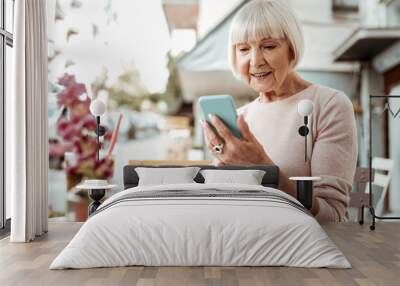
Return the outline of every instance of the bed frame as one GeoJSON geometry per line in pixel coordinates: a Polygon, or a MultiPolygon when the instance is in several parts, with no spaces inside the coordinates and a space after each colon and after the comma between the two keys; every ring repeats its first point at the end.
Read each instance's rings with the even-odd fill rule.
{"type": "MultiPolygon", "coordinates": [[[[253,169],[266,171],[261,184],[264,186],[278,189],[279,183],[279,167],[274,165],[252,165],[246,166],[240,165],[218,166],[208,165],[209,161],[203,161],[191,162],[195,164],[190,164],[190,161],[185,161],[184,165],[181,163],[168,165],[163,160],[159,165],[157,161],[150,161],[153,163],[157,163],[153,165],[148,162],[143,163],[142,161],[137,162],[129,161],[130,164],[125,166],[123,170],[123,177],[124,189],[132,188],[138,186],[139,181],[139,177],[135,170],[138,167],[158,168],[179,167],[190,167],[188,166],[198,167],[202,170],[207,169],[234,170],[244,170],[253,169]],[[131,164],[133,163],[140,163],[138,164],[131,164]]],[[[297,196],[297,198],[309,211],[312,207],[312,202],[313,198],[312,193],[312,184],[311,186],[308,195],[304,196],[297,196]]],[[[89,208],[89,215],[96,211],[97,207],[101,204],[100,201],[104,194],[99,197],[92,197],[93,201],[89,208]]],[[[204,183],[204,179],[199,171],[197,175],[194,179],[195,182],[200,183],[204,183]]],[[[298,194],[300,189],[304,189],[304,186],[302,187],[297,184],[298,194]]]]}
{"type": "MultiPolygon", "coordinates": [[[[139,179],[138,175],[135,170],[136,167],[164,168],[171,167],[182,167],[193,166],[198,167],[202,170],[207,169],[234,170],[243,170],[254,169],[267,171],[262,180],[262,185],[266,187],[270,187],[278,189],[279,183],[279,167],[274,165],[253,165],[245,166],[241,165],[217,166],[210,165],[210,161],[199,161],[195,162],[191,161],[183,161],[183,163],[179,161],[173,161],[172,164],[168,164],[168,161],[150,161],[146,162],[138,161],[129,161],[130,164],[125,166],[123,171],[124,185],[124,189],[135,187],[138,185],[139,179]]],[[[312,181],[306,181],[297,181],[297,198],[303,205],[306,209],[311,210],[313,203],[313,192],[312,181]]],[[[200,183],[205,183],[200,171],[194,179],[195,182],[200,183]]]]}
{"type": "MultiPolygon", "coordinates": [[[[209,161],[199,161],[192,165],[190,164],[176,164],[168,165],[163,162],[159,165],[154,165],[138,162],[141,164],[133,164],[130,160],[130,164],[125,166],[123,170],[123,177],[124,189],[132,188],[138,186],[139,181],[139,177],[135,170],[138,167],[158,168],[179,167],[186,167],[190,166],[194,167],[198,167],[202,170],[207,169],[234,170],[244,170],[253,169],[266,171],[261,184],[264,186],[278,189],[279,183],[279,167],[274,165],[256,165],[244,166],[240,165],[218,166],[208,165],[209,161]]],[[[304,186],[302,187],[298,182],[297,186],[298,192],[297,198],[309,211],[312,207],[312,202],[313,198],[312,193],[312,184],[309,188],[304,186]],[[300,194],[304,194],[304,190],[299,192],[302,189],[309,189],[305,195],[298,195],[300,194]]],[[[93,201],[89,207],[89,215],[95,212],[98,207],[101,203],[100,200],[104,197],[104,190],[98,190],[94,193],[93,190],[89,194],[93,201]],[[99,194],[95,196],[92,194],[99,194]],[[100,194],[99,191],[103,191],[100,194]]],[[[204,183],[204,179],[199,171],[197,175],[194,179],[195,182],[200,183],[204,183]]],[[[153,163],[157,163],[156,161],[152,161],[153,163]]]]}

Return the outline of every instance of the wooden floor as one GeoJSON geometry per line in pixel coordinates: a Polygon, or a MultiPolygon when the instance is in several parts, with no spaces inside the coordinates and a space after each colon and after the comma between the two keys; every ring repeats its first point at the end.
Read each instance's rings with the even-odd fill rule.
{"type": "Polygon", "coordinates": [[[70,286],[81,285],[138,285],[142,286],[159,285],[175,286],[182,285],[225,285],[229,286],[240,285],[246,286],[277,285],[377,285],[400,285],[400,223],[392,222],[379,222],[375,231],[370,231],[367,225],[361,226],[357,224],[333,224],[323,225],[326,231],[348,258],[352,264],[353,268],[348,270],[322,269],[311,269],[280,267],[132,267],[77,270],[48,270],[49,264],[73,236],[80,227],[80,223],[59,223],[50,223],[49,233],[43,237],[29,244],[10,244],[7,238],[0,241],[0,286],[35,285],[66,285],[70,286]]]}

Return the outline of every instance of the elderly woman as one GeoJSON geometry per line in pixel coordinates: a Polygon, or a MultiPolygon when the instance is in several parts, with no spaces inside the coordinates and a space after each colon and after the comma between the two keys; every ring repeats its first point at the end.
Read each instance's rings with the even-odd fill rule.
{"type": "Polygon", "coordinates": [[[226,126],[215,115],[211,119],[214,130],[206,121],[201,121],[209,150],[215,150],[215,146],[223,146],[222,152],[214,153],[215,158],[219,164],[249,165],[254,164],[274,164],[280,167],[280,189],[296,198],[296,187],[294,182],[288,179],[292,176],[320,176],[322,180],[315,182],[312,213],[319,221],[346,221],[348,203],[357,161],[357,143],[354,113],[352,104],[343,92],[327,87],[309,82],[301,78],[295,69],[303,55],[303,38],[300,24],[293,11],[280,0],[256,0],[248,3],[236,14],[233,20],[230,33],[230,59],[233,73],[259,94],[258,98],[238,110],[239,115],[237,124],[242,134],[241,140],[234,137],[226,126]],[[312,100],[314,107],[313,113],[309,117],[308,151],[309,157],[306,164],[304,158],[304,138],[298,135],[298,129],[303,123],[303,119],[298,113],[297,108],[299,101],[305,99],[312,100]]]}

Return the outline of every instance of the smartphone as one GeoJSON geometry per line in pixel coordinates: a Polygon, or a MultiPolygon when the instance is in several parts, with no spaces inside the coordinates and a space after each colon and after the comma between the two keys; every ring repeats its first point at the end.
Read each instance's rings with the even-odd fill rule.
{"type": "Polygon", "coordinates": [[[209,115],[210,114],[216,115],[223,123],[227,126],[234,136],[240,139],[241,137],[240,131],[237,125],[237,118],[238,118],[233,98],[229,95],[211,95],[209,96],[201,96],[199,99],[199,103],[204,115],[205,120],[212,125],[209,115]]]}

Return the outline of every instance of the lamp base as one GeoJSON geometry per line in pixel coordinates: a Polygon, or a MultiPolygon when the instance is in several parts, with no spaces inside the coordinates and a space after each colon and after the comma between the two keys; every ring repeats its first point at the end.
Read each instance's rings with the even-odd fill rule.
{"type": "Polygon", "coordinates": [[[89,189],[91,190],[88,190],[89,197],[94,201],[89,205],[88,210],[88,212],[89,216],[97,210],[97,209],[101,204],[100,200],[104,197],[106,190],[104,189],[89,189]]]}
{"type": "Polygon", "coordinates": [[[313,181],[308,181],[301,180],[297,181],[297,198],[303,205],[303,206],[309,210],[312,208],[313,198],[313,181]]]}
{"type": "Polygon", "coordinates": [[[311,210],[311,209],[313,205],[313,182],[321,180],[321,178],[319,177],[291,177],[288,179],[295,181],[296,181],[297,187],[297,200],[303,204],[303,206],[309,210],[311,210]]]}

